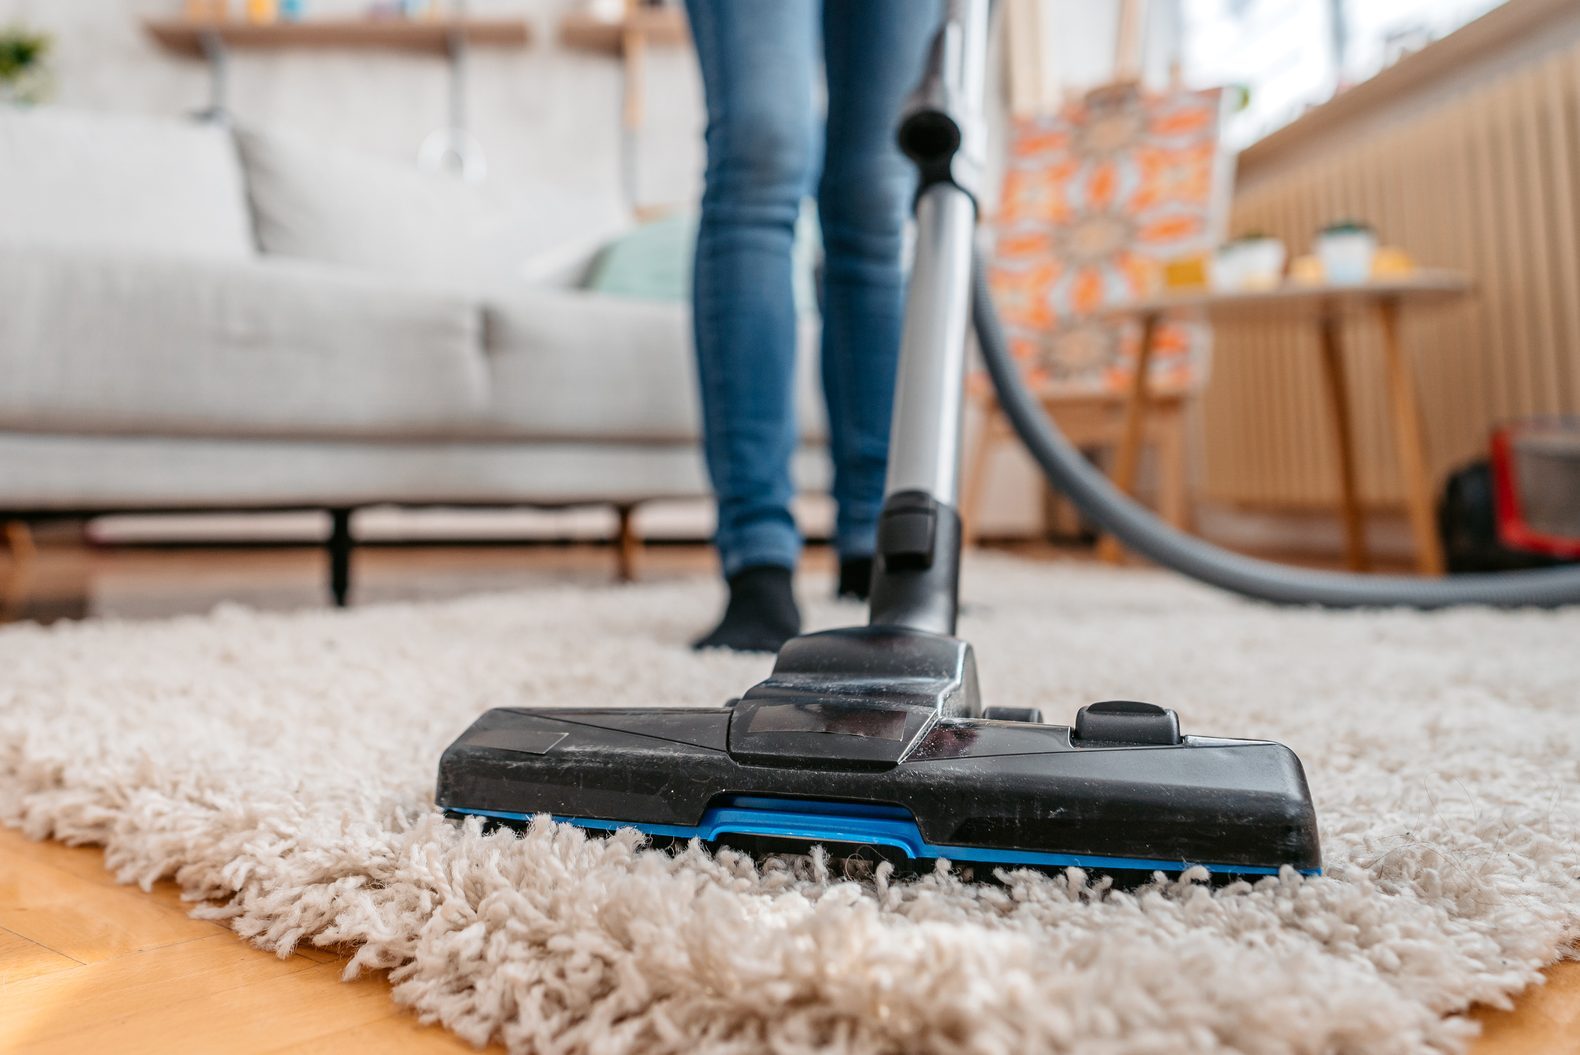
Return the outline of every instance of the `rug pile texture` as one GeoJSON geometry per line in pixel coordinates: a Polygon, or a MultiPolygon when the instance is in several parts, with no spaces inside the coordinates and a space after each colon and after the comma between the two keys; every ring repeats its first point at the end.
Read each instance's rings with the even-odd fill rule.
{"type": "MultiPolygon", "coordinates": [[[[356,947],[352,969],[389,968],[396,999],[473,1041],[500,1040],[519,1052],[892,1052],[1271,1053],[1460,1051],[1474,1028],[1454,1014],[1475,1002],[1504,1003],[1580,940],[1580,612],[1327,613],[1246,605],[1161,574],[974,557],[967,565],[962,633],[976,643],[988,703],[1043,707],[1050,721],[1068,721],[1080,703],[1121,696],[1173,705],[1189,733],[1279,738],[1303,757],[1320,817],[1328,875],[1308,881],[1289,875],[1215,891],[1186,880],[1119,895],[1071,876],[1008,875],[1002,885],[966,885],[951,874],[849,881],[815,858],[761,869],[737,854],[647,852],[631,831],[604,841],[542,821],[523,837],[444,822],[431,806],[437,754],[481,709],[496,705],[694,705],[725,700],[767,673],[766,657],[690,653],[684,644],[717,610],[718,586],[703,580],[605,589],[569,586],[430,604],[276,615],[228,607],[202,617],[0,630],[0,819],[35,836],[103,844],[119,878],[144,884],[169,876],[247,939],[283,954],[300,944],[356,947]]],[[[828,581],[801,583],[813,624],[859,622],[860,608],[823,601],[828,581]]]]}

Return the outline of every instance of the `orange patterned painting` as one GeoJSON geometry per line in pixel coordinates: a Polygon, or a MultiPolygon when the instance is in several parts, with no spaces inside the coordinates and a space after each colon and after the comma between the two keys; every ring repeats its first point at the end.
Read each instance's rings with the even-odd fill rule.
{"type": "MultiPolygon", "coordinates": [[[[1030,380],[1051,394],[1120,391],[1127,386],[1135,362],[1137,335],[1132,329],[1090,319],[1091,312],[1105,305],[1144,297],[1154,291],[1162,261],[1212,250],[1222,240],[1230,172],[1219,142],[1223,97],[1221,90],[1152,92],[1132,87],[1099,91],[1051,115],[1019,120],[1014,127],[1003,187],[992,281],[1011,343],[1030,380]]],[[[1202,323],[1176,319],[1159,327],[1151,377],[1154,392],[1192,390],[1204,379],[1210,336],[1202,323]]]]}

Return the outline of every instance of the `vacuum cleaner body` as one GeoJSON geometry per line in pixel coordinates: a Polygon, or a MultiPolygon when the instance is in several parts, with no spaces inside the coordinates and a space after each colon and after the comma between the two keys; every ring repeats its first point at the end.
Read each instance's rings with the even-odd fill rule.
{"type": "Polygon", "coordinates": [[[1568,561],[1580,560],[1580,416],[1525,420],[1500,427],[1493,432],[1491,465],[1498,533],[1504,544],[1514,549],[1568,561]]]}
{"type": "Polygon", "coordinates": [[[983,167],[981,106],[989,0],[951,0],[923,81],[900,128],[900,146],[918,167],[915,253],[907,293],[886,483],[877,532],[869,625],[801,636],[783,646],[771,676],[727,705],[697,709],[495,709],[485,714],[443,753],[436,800],[449,814],[519,825],[541,814],[597,831],[635,827],[657,840],[696,839],[771,851],[824,843],[844,857],[875,855],[913,864],[943,858],[965,864],[1094,869],[1124,877],[1205,865],[1220,877],[1321,869],[1316,822],[1300,762],[1275,742],[1181,736],[1175,712],[1149,704],[1114,700],[1081,708],[1072,727],[1044,725],[1037,710],[982,708],[971,647],[955,637],[961,540],[957,505],[966,338],[971,319],[975,184],[983,167]]]}

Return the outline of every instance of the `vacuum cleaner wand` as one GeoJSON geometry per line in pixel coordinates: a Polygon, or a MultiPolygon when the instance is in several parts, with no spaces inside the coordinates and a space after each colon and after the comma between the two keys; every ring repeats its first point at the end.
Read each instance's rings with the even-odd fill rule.
{"type": "Polygon", "coordinates": [[[957,503],[966,338],[969,326],[976,182],[981,169],[981,102],[989,0],[951,0],[922,83],[902,123],[899,141],[920,172],[915,259],[907,294],[885,500],[878,527],[869,625],[798,636],[783,647],[769,677],[724,706],[689,709],[492,709],[444,751],[436,799],[450,815],[521,825],[542,814],[597,832],[633,826],[657,840],[694,839],[770,852],[821,843],[918,867],[944,857],[963,865],[1098,869],[1126,881],[1204,864],[1218,877],[1321,870],[1316,821],[1300,762],[1277,743],[1182,736],[1175,712],[1145,702],[1109,701],[1081,708],[1072,727],[1045,725],[1035,708],[983,708],[971,646],[955,637],[960,547],[957,503]]]}
{"type": "Polygon", "coordinates": [[[951,2],[930,54],[926,73],[903,115],[898,134],[899,146],[917,166],[915,253],[906,299],[886,479],[886,495],[878,526],[870,623],[953,635],[957,608],[960,539],[958,498],[966,340],[971,317],[971,273],[977,209],[975,193],[983,149],[980,117],[989,14],[986,0],[951,2]]]}

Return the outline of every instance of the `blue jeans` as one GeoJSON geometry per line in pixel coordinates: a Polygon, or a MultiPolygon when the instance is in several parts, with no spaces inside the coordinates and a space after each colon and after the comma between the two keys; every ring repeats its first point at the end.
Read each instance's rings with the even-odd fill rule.
{"type": "Polygon", "coordinates": [[[793,233],[801,202],[815,187],[823,236],[821,373],[829,422],[838,552],[843,559],[872,555],[882,498],[903,301],[902,238],[915,182],[910,166],[894,144],[900,106],[918,81],[941,10],[937,0],[686,0],[707,100],[707,167],[695,259],[694,323],[706,460],[718,507],[717,546],[726,576],[753,565],[794,566],[801,544],[789,506],[793,491],[789,465],[797,442],[793,381],[798,329],[792,278],[793,233]],[[827,119],[816,104],[820,64],[827,87],[827,119]]]}

